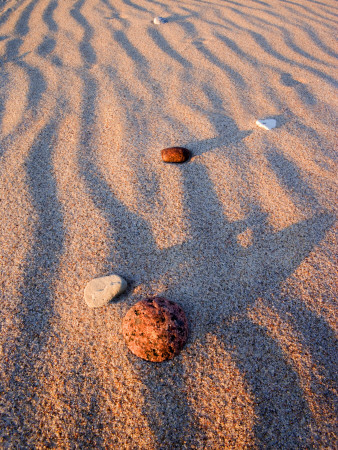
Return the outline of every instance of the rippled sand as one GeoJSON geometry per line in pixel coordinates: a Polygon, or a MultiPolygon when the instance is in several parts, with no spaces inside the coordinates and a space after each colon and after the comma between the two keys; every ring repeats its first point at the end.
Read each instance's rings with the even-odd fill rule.
{"type": "Polygon", "coordinates": [[[337,332],[336,286],[337,138],[337,44],[338,6],[334,0],[230,0],[76,0],[9,0],[0,6],[0,446],[5,449],[30,448],[212,449],[229,448],[334,448],[338,445],[335,425],[337,332]],[[142,361],[127,351],[121,332],[121,321],[128,309],[144,296],[157,294],[178,302],[185,310],[191,327],[188,343],[178,358],[159,364],[142,361]],[[90,279],[112,273],[124,276],[131,287],[116,302],[103,309],[89,310],[83,299],[83,289],[90,279]],[[174,145],[187,146],[195,156],[182,166],[161,163],[160,149],[174,145]],[[277,120],[277,128],[269,133],[255,126],[255,120],[269,117],[277,120]],[[164,16],[169,22],[158,26],[151,22],[155,16],[164,16]]]}

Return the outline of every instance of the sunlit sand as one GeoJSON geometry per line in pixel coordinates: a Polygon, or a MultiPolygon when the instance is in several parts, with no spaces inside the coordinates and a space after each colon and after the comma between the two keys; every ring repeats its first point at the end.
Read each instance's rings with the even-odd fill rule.
{"type": "Polygon", "coordinates": [[[152,449],[335,448],[336,354],[336,255],[337,167],[335,154],[337,139],[337,29],[338,7],[336,1],[218,0],[8,0],[0,9],[0,448],[152,449]],[[178,303],[186,312],[190,330],[187,344],[176,358],[162,363],[151,363],[138,358],[128,350],[121,332],[122,318],[137,301],[149,295],[164,296],[178,303]],[[90,309],[83,299],[84,288],[91,279],[117,273],[129,283],[126,291],[107,307],[90,309]],[[166,164],[161,161],[161,149],[176,146],[188,147],[193,156],[182,165],[166,164]],[[256,120],[275,119],[276,127],[268,131],[256,126],[256,120]],[[154,17],[167,19],[155,25],[154,17]]]}

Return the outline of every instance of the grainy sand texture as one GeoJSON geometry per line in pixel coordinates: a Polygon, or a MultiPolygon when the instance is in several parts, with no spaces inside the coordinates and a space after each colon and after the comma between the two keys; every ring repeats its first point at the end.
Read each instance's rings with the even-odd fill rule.
{"type": "Polygon", "coordinates": [[[338,3],[333,0],[9,0],[0,7],[0,449],[337,449],[337,308],[336,304],[337,262],[336,222],[337,208],[337,48],[338,3]],[[151,363],[135,357],[127,348],[121,332],[122,319],[133,304],[149,295],[161,295],[178,303],[187,315],[190,330],[187,344],[178,357],[162,363],[151,363]],[[89,309],[83,299],[84,289],[89,280],[114,273],[127,279],[128,290],[105,308],[89,309]],[[171,146],[186,146],[194,156],[181,166],[161,162],[161,149],[171,146]],[[256,126],[256,119],[275,118],[278,127],[268,132],[256,126]],[[167,23],[153,24],[155,16],[165,17],[167,23]]]}

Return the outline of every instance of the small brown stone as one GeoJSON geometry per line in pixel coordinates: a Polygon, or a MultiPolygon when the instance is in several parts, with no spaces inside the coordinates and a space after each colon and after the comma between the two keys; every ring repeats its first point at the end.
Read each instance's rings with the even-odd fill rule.
{"type": "Polygon", "coordinates": [[[188,334],[188,323],[183,309],[176,303],[165,298],[159,297],[152,297],[140,301],[130,308],[123,320],[122,331],[128,347],[133,354],[143,359],[154,362],[160,362],[172,358],[180,352],[186,342],[188,334]]]}
{"type": "Polygon", "coordinates": [[[161,153],[162,159],[164,162],[173,163],[182,163],[188,160],[190,156],[190,152],[188,149],[181,147],[170,147],[172,148],[167,148],[162,150],[161,153]]]}

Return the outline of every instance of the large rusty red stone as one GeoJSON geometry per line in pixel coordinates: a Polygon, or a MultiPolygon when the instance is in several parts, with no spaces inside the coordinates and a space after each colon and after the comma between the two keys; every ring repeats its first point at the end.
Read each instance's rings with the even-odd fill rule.
{"type": "Polygon", "coordinates": [[[140,301],[130,308],[123,320],[122,331],[128,347],[132,353],[143,359],[154,362],[160,362],[172,358],[180,352],[186,342],[188,334],[188,323],[184,311],[179,305],[172,301],[162,297],[151,297],[140,301]]]}
{"type": "Polygon", "coordinates": [[[188,149],[181,147],[172,147],[164,149],[161,152],[162,159],[164,162],[173,163],[182,163],[188,160],[190,156],[190,152],[188,149]]]}

